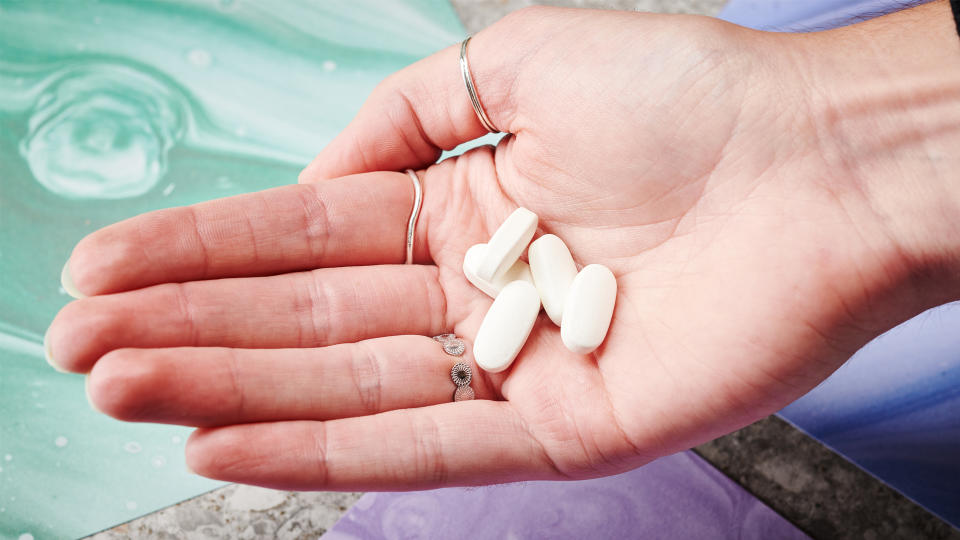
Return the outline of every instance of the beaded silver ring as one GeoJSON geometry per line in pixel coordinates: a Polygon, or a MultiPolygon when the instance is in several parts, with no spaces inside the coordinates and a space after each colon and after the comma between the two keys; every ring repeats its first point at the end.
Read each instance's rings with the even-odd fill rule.
{"type": "Polygon", "coordinates": [[[474,399],[475,395],[473,390],[469,385],[472,379],[472,371],[469,365],[461,362],[454,365],[451,371],[451,379],[457,387],[454,393],[453,401],[462,401],[474,399]]]}
{"type": "Polygon", "coordinates": [[[451,370],[451,379],[458,387],[469,386],[472,379],[472,371],[469,365],[461,362],[454,365],[451,370]]]}
{"type": "Polygon", "coordinates": [[[455,334],[448,333],[432,337],[441,344],[445,353],[449,355],[458,357],[463,355],[465,351],[465,345],[463,341],[455,336],[455,334]]]}

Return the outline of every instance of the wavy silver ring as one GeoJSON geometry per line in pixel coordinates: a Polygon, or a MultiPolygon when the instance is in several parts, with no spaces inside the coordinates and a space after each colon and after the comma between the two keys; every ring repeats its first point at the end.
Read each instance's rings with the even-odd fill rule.
{"type": "Polygon", "coordinates": [[[461,44],[459,61],[462,76],[474,110],[481,124],[491,133],[501,133],[492,123],[486,113],[480,101],[475,88],[469,67],[467,56],[467,46],[472,36],[468,36],[461,44]]]}
{"type": "Polygon", "coordinates": [[[412,264],[413,258],[414,236],[417,222],[422,204],[423,194],[420,180],[415,171],[407,168],[406,172],[413,182],[414,188],[414,202],[408,224],[406,238],[406,245],[405,264],[412,264]]]}

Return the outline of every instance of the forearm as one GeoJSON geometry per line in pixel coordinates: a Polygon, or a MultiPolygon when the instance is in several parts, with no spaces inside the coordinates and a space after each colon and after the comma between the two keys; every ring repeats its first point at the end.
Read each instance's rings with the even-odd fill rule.
{"type": "Polygon", "coordinates": [[[944,0],[846,28],[798,37],[798,61],[809,80],[809,101],[815,136],[825,163],[849,184],[840,188],[861,192],[871,210],[886,224],[894,248],[902,258],[906,276],[936,303],[960,298],[960,200],[960,43],[948,2],[944,0]]]}

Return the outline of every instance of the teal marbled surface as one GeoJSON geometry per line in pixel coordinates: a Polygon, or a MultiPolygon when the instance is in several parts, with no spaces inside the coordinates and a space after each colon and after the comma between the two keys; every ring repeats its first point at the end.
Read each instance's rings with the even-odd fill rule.
{"type": "Polygon", "coordinates": [[[0,2],[0,538],[66,538],[89,534],[218,486],[185,471],[182,448],[189,430],[178,427],[124,424],[94,413],[86,403],[82,377],[54,372],[43,360],[42,335],[56,311],[70,300],[59,286],[59,272],[76,241],[95,229],[142,212],[294,182],[301,167],[350,120],[370,90],[386,75],[463,37],[463,29],[445,0],[345,1],[68,2],[64,1],[0,2]]]}

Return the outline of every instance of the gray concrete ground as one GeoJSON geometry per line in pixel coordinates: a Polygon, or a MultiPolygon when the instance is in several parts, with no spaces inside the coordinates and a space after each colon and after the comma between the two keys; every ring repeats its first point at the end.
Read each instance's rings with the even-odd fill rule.
{"type": "Polygon", "coordinates": [[[243,485],[229,485],[92,536],[96,540],[154,539],[165,540],[257,539],[296,540],[317,538],[333,525],[362,494],[330,492],[284,492],[243,485]]]}
{"type": "MultiPolygon", "coordinates": [[[[960,540],[960,533],[915,505],[904,497],[779,419],[772,417],[739,431],[701,446],[696,451],[726,474],[815,538],[915,538],[960,540]]],[[[118,540],[124,538],[144,538],[196,540],[219,538],[266,538],[293,539],[318,538],[362,495],[358,493],[311,493],[281,492],[233,484],[92,536],[93,540],[118,540]]],[[[536,3],[570,6],[678,13],[716,14],[725,0],[559,0],[540,2],[529,0],[453,0],[453,4],[468,30],[473,33],[487,26],[509,12],[536,3]]]]}
{"type": "Polygon", "coordinates": [[[773,416],[693,449],[725,474],[814,538],[821,539],[843,539],[960,540],[960,530],[954,529],[891,488],[778,417],[773,416]]]}

